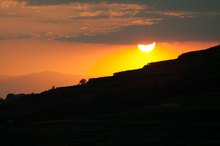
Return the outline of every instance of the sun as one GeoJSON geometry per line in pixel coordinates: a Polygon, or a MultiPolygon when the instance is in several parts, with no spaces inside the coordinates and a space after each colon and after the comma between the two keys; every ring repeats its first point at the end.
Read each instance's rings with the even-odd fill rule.
{"type": "Polygon", "coordinates": [[[139,44],[138,47],[140,51],[145,52],[150,52],[155,48],[156,44],[154,41],[152,44],[147,45],[139,44]]]}

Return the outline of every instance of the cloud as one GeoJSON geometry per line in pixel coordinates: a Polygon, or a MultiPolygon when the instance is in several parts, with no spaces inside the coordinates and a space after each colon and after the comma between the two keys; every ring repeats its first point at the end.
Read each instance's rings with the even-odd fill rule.
{"type": "Polygon", "coordinates": [[[217,41],[217,43],[220,39],[220,31],[217,26],[220,26],[220,19],[216,19],[216,17],[211,17],[208,15],[204,17],[204,15],[199,17],[186,19],[171,18],[163,20],[158,23],[153,25],[145,26],[146,25],[140,26],[134,25],[125,27],[116,32],[111,32],[107,34],[96,35],[94,36],[85,35],[77,37],[57,38],[63,41],[75,41],[87,43],[96,43],[119,44],[135,44],[143,42],[156,41],[166,42],[177,41],[217,41]]]}
{"type": "Polygon", "coordinates": [[[130,3],[135,4],[148,5],[157,9],[161,10],[180,11],[220,11],[219,9],[220,1],[218,0],[189,0],[164,0],[120,0],[77,0],[21,0],[19,1],[24,1],[28,3],[30,5],[58,5],[74,3],[100,3],[105,2],[105,3],[132,4],[130,3]]]}
{"type": "Polygon", "coordinates": [[[4,40],[4,38],[2,34],[0,36],[0,41],[3,40],[4,40]]]}
{"type": "Polygon", "coordinates": [[[10,8],[23,7],[27,4],[26,3],[25,1],[18,2],[20,1],[12,0],[1,0],[0,3],[0,8],[10,8]]]}
{"type": "Polygon", "coordinates": [[[0,36],[0,40],[23,40],[32,39],[34,36],[27,34],[10,34],[12,35],[5,34],[1,34],[0,36]]]}
{"type": "Polygon", "coordinates": [[[47,40],[72,41],[91,43],[132,43],[140,41],[148,40],[173,41],[178,40],[182,41],[187,40],[219,40],[219,28],[218,30],[219,23],[220,11],[217,7],[219,3],[219,0],[212,0],[212,4],[207,0],[193,0],[189,1],[177,0],[138,0],[112,0],[110,1],[94,0],[89,1],[85,0],[2,0],[0,3],[0,33],[6,35],[5,39],[30,39],[28,38],[47,40]],[[21,36],[19,37],[11,37],[13,36],[21,36]]]}
{"type": "Polygon", "coordinates": [[[78,12],[78,13],[70,17],[70,18],[75,19],[80,19],[99,18],[106,18],[131,17],[135,17],[137,14],[146,9],[145,6],[143,6],[135,4],[109,4],[105,3],[93,4],[82,4],[76,3],[72,5],[76,11],[77,8],[78,12]]]}
{"type": "MultiPolygon", "coordinates": [[[[151,25],[155,23],[160,19],[158,18],[140,18],[138,15],[147,9],[145,6],[134,4],[116,4],[102,3],[98,4],[80,3],[74,3],[67,5],[45,6],[34,6],[26,5],[23,1],[21,4],[17,4],[19,2],[15,2],[17,6],[12,5],[6,9],[1,7],[0,11],[2,12],[0,18],[1,22],[0,27],[5,29],[1,29],[0,32],[8,35],[15,34],[21,34],[25,33],[30,35],[37,34],[37,39],[47,39],[52,40],[58,36],[68,36],[93,35],[107,33],[116,31],[120,28],[131,25],[151,25]],[[46,32],[52,32],[54,35],[45,35],[46,32]],[[22,18],[17,18],[18,15],[22,18]]],[[[10,0],[6,2],[14,2],[14,0],[10,0]]]]}

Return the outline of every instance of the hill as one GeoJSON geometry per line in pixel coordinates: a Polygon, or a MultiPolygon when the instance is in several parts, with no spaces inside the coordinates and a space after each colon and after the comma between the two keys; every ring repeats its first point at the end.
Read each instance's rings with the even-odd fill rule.
{"type": "Polygon", "coordinates": [[[17,76],[0,76],[0,97],[6,97],[7,94],[12,93],[17,93],[15,94],[24,93],[38,93],[51,88],[53,86],[61,86],[74,85],[78,83],[81,78],[83,78],[82,76],[70,75],[54,72],[47,71],[45,72],[34,73],[30,74],[17,76]]]}
{"type": "Polygon", "coordinates": [[[48,146],[61,145],[98,145],[102,146],[107,145],[160,145],[194,145],[198,146],[215,145],[220,145],[220,122],[219,118],[220,106],[220,92],[219,88],[220,80],[220,46],[216,46],[205,50],[187,53],[180,55],[177,59],[151,63],[140,69],[116,73],[112,76],[107,77],[90,79],[86,84],[66,87],[62,87],[43,92],[39,94],[19,95],[9,95],[5,100],[1,102],[0,111],[0,136],[4,138],[0,142],[4,145],[14,145],[19,142],[25,145],[44,145],[48,146]]]}

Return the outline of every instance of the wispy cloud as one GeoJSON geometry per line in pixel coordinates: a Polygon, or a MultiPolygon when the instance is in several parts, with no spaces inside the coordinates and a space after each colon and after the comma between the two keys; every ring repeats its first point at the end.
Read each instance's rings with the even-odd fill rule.
{"type": "MultiPolygon", "coordinates": [[[[165,33],[174,33],[174,28],[180,34],[185,34],[183,27],[186,28],[193,31],[188,32],[190,36],[187,35],[182,35],[185,39],[192,38],[191,36],[197,37],[192,33],[198,33],[199,35],[206,34],[204,29],[209,29],[205,27],[200,27],[205,25],[204,24],[212,26],[211,31],[215,36],[219,36],[218,29],[214,24],[219,24],[220,12],[214,8],[217,1],[213,0],[212,6],[213,10],[205,9],[202,7],[195,5],[198,0],[192,0],[191,4],[188,8],[184,7],[190,2],[185,2],[177,0],[169,3],[166,3],[161,0],[157,3],[155,1],[147,0],[141,0],[137,2],[130,0],[125,1],[123,0],[115,0],[104,2],[100,0],[85,1],[79,0],[0,0],[0,33],[4,35],[5,39],[15,39],[26,38],[24,37],[14,37],[17,36],[29,36],[27,38],[48,40],[71,41],[94,42],[100,43],[111,42],[115,42],[110,40],[108,41],[102,38],[109,39],[115,35],[121,34],[119,35],[125,40],[131,40],[132,35],[137,37],[139,39],[146,39],[141,37],[146,35],[151,36],[153,32],[155,35],[164,36],[164,40],[168,39],[172,40],[174,39],[163,35],[165,33]],[[191,29],[196,27],[201,28],[198,32],[191,29]],[[137,32],[136,28],[145,29],[137,32]],[[212,17],[212,22],[208,21],[205,21],[212,17]]],[[[202,0],[201,5],[205,5],[208,1],[202,0]]],[[[195,39],[199,39],[202,37],[194,38],[195,39]]],[[[162,37],[159,38],[163,41],[162,37]]],[[[177,36],[175,39],[179,39],[177,36]]]]}
{"type": "MultiPolygon", "coordinates": [[[[72,3],[68,5],[37,6],[27,5],[27,2],[20,2],[13,0],[8,0],[0,3],[1,7],[0,9],[2,16],[1,14],[0,18],[3,22],[0,27],[6,27],[2,33],[14,34],[13,33],[17,35],[21,33],[38,34],[42,36],[47,32],[52,32],[53,37],[62,36],[68,36],[91,35],[100,34],[104,33],[113,32],[123,27],[131,25],[151,25],[155,23],[154,21],[159,19],[145,18],[139,18],[138,14],[147,9],[145,8],[147,7],[136,4],[116,4],[101,3],[97,4],[81,3],[72,3]],[[17,16],[24,17],[18,20],[14,19],[12,22],[12,18],[18,17],[17,16]],[[18,29],[10,29],[14,25],[18,29]],[[21,27],[19,24],[22,20],[23,25],[21,27]],[[18,23],[11,24],[13,21],[18,23]]],[[[45,35],[52,38],[52,34],[51,36],[45,35]]]]}
{"type": "Polygon", "coordinates": [[[24,1],[19,2],[15,0],[1,0],[0,3],[0,8],[18,8],[16,7],[24,8],[22,7],[26,6],[27,3],[24,1]]]}
{"type": "Polygon", "coordinates": [[[199,12],[203,11],[207,12],[214,11],[220,11],[219,9],[220,1],[218,0],[189,0],[191,1],[187,0],[183,1],[184,0],[19,0],[17,1],[22,1],[27,3],[29,5],[36,5],[40,6],[47,5],[59,5],[75,3],[91,3],[95,4],[104,2],[109,3],[128,4],[134,4],[147,5],[158,10],[159,10],[168,11],[166,10],[173,11],[190,11],[199,12]]]}

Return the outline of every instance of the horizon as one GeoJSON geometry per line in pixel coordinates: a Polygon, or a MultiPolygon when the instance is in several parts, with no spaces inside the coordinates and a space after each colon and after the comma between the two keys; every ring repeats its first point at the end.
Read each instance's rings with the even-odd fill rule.
{"type": "Polygon", "coordinates": [[[219,44],[220,38],[220,11],[217,6],[220,5],[220,0],[212,0],[212,2],[205,0],[182,1],[180,0],[173,1],[169,0],[165,2],[161,0],[154,1],[146,0],[135,1],[113,0],[106,1],[102,0],[94,0],[90,1],[76,0],[2,0],[0,3],[0,56],[1,60],[0,67],[0,75],[11,76],[19,76],[48,71],[77,76],[81,76],[89,78],[93,77],[110,76],[117,72],[141,68],[148,63],[178,58],[180,54],[187,52],[205,49],[219,44]],[[156,47],[150,52],[143,52],[138,49],[138,44],[150,44],[156,41],[156,47]]]}
{"type": "MultiPolygon", "coordinates": [[[[93,80],[98,78],[114,76],[116,74],[124,73],[127,71],[134,71],[138,69],[138,70],[143,68],[144,66],[141,68],[138,68],[134,69],[119,71],[120,72],[115,72],[111,75],[107,76],[90,77],[86,76],[74,75],[56,72],[50,71],[45,71],[14,76],[10,76],[0,75],[0,99],[6,99],[7,95],[15,94],[19,95],[26,94],[38,94],[51,89],[74,86],[80,85],[80,83],[82,79],[86,81],[87,82],[91,79],[93,80]],[[9,82],[9,88],[7,88],[7,87],[9,82]]],[[[146,66],[146,65],[154,63],[159,63],[165,61],[169,61],[176,60],[182,55],[188,53],[192,53],[209,49],[220,46],[220,44],[204,49],[201,49],[187,52],[180,54],[177,58],[173,59],[168,59],[151,62],[150,63],[144,65],[146,66]]]]}
{"type": "MultiPolygon", "coordinates": [[[[5,77],[17,77],[26,76],[38,74],[45,74],[43,73],[47,74],[46,73],[48,74],[53,73],[51,74],[55,73],[56,75],[56,73],[65,75],[76,76],[82,76],[78,74],[70,74],[62,72],[53,71],[49,70],[42,70],[44,71],[34,72],[26,73],[22,74],[12,75],[0,74],[0,76],[5,77]]],[[[154,61],[148,62],[145,64],[143,64],[143,66],[139,68],[133,68],[129,69],[129,70],[133,70],[140,69],[149,64],[157,62],[166,61],[176,59],[183,54],[193,52],[205,50],[209,49],[216,46],[220,46],[220,44],[214,44],[214,45],[206,47],[207,48],[202,48],[188,51],[180,54],[174,58],[163,59],[154,61]]],[[[110,75],[98,76],[84,76],[89,78],[87,79],[92,78],[103,77],[108,76],[112,76],[116,73],[120,72],[129,71],[127,70],[120,70],[116,72],[112,72],[110,75]]]]}

